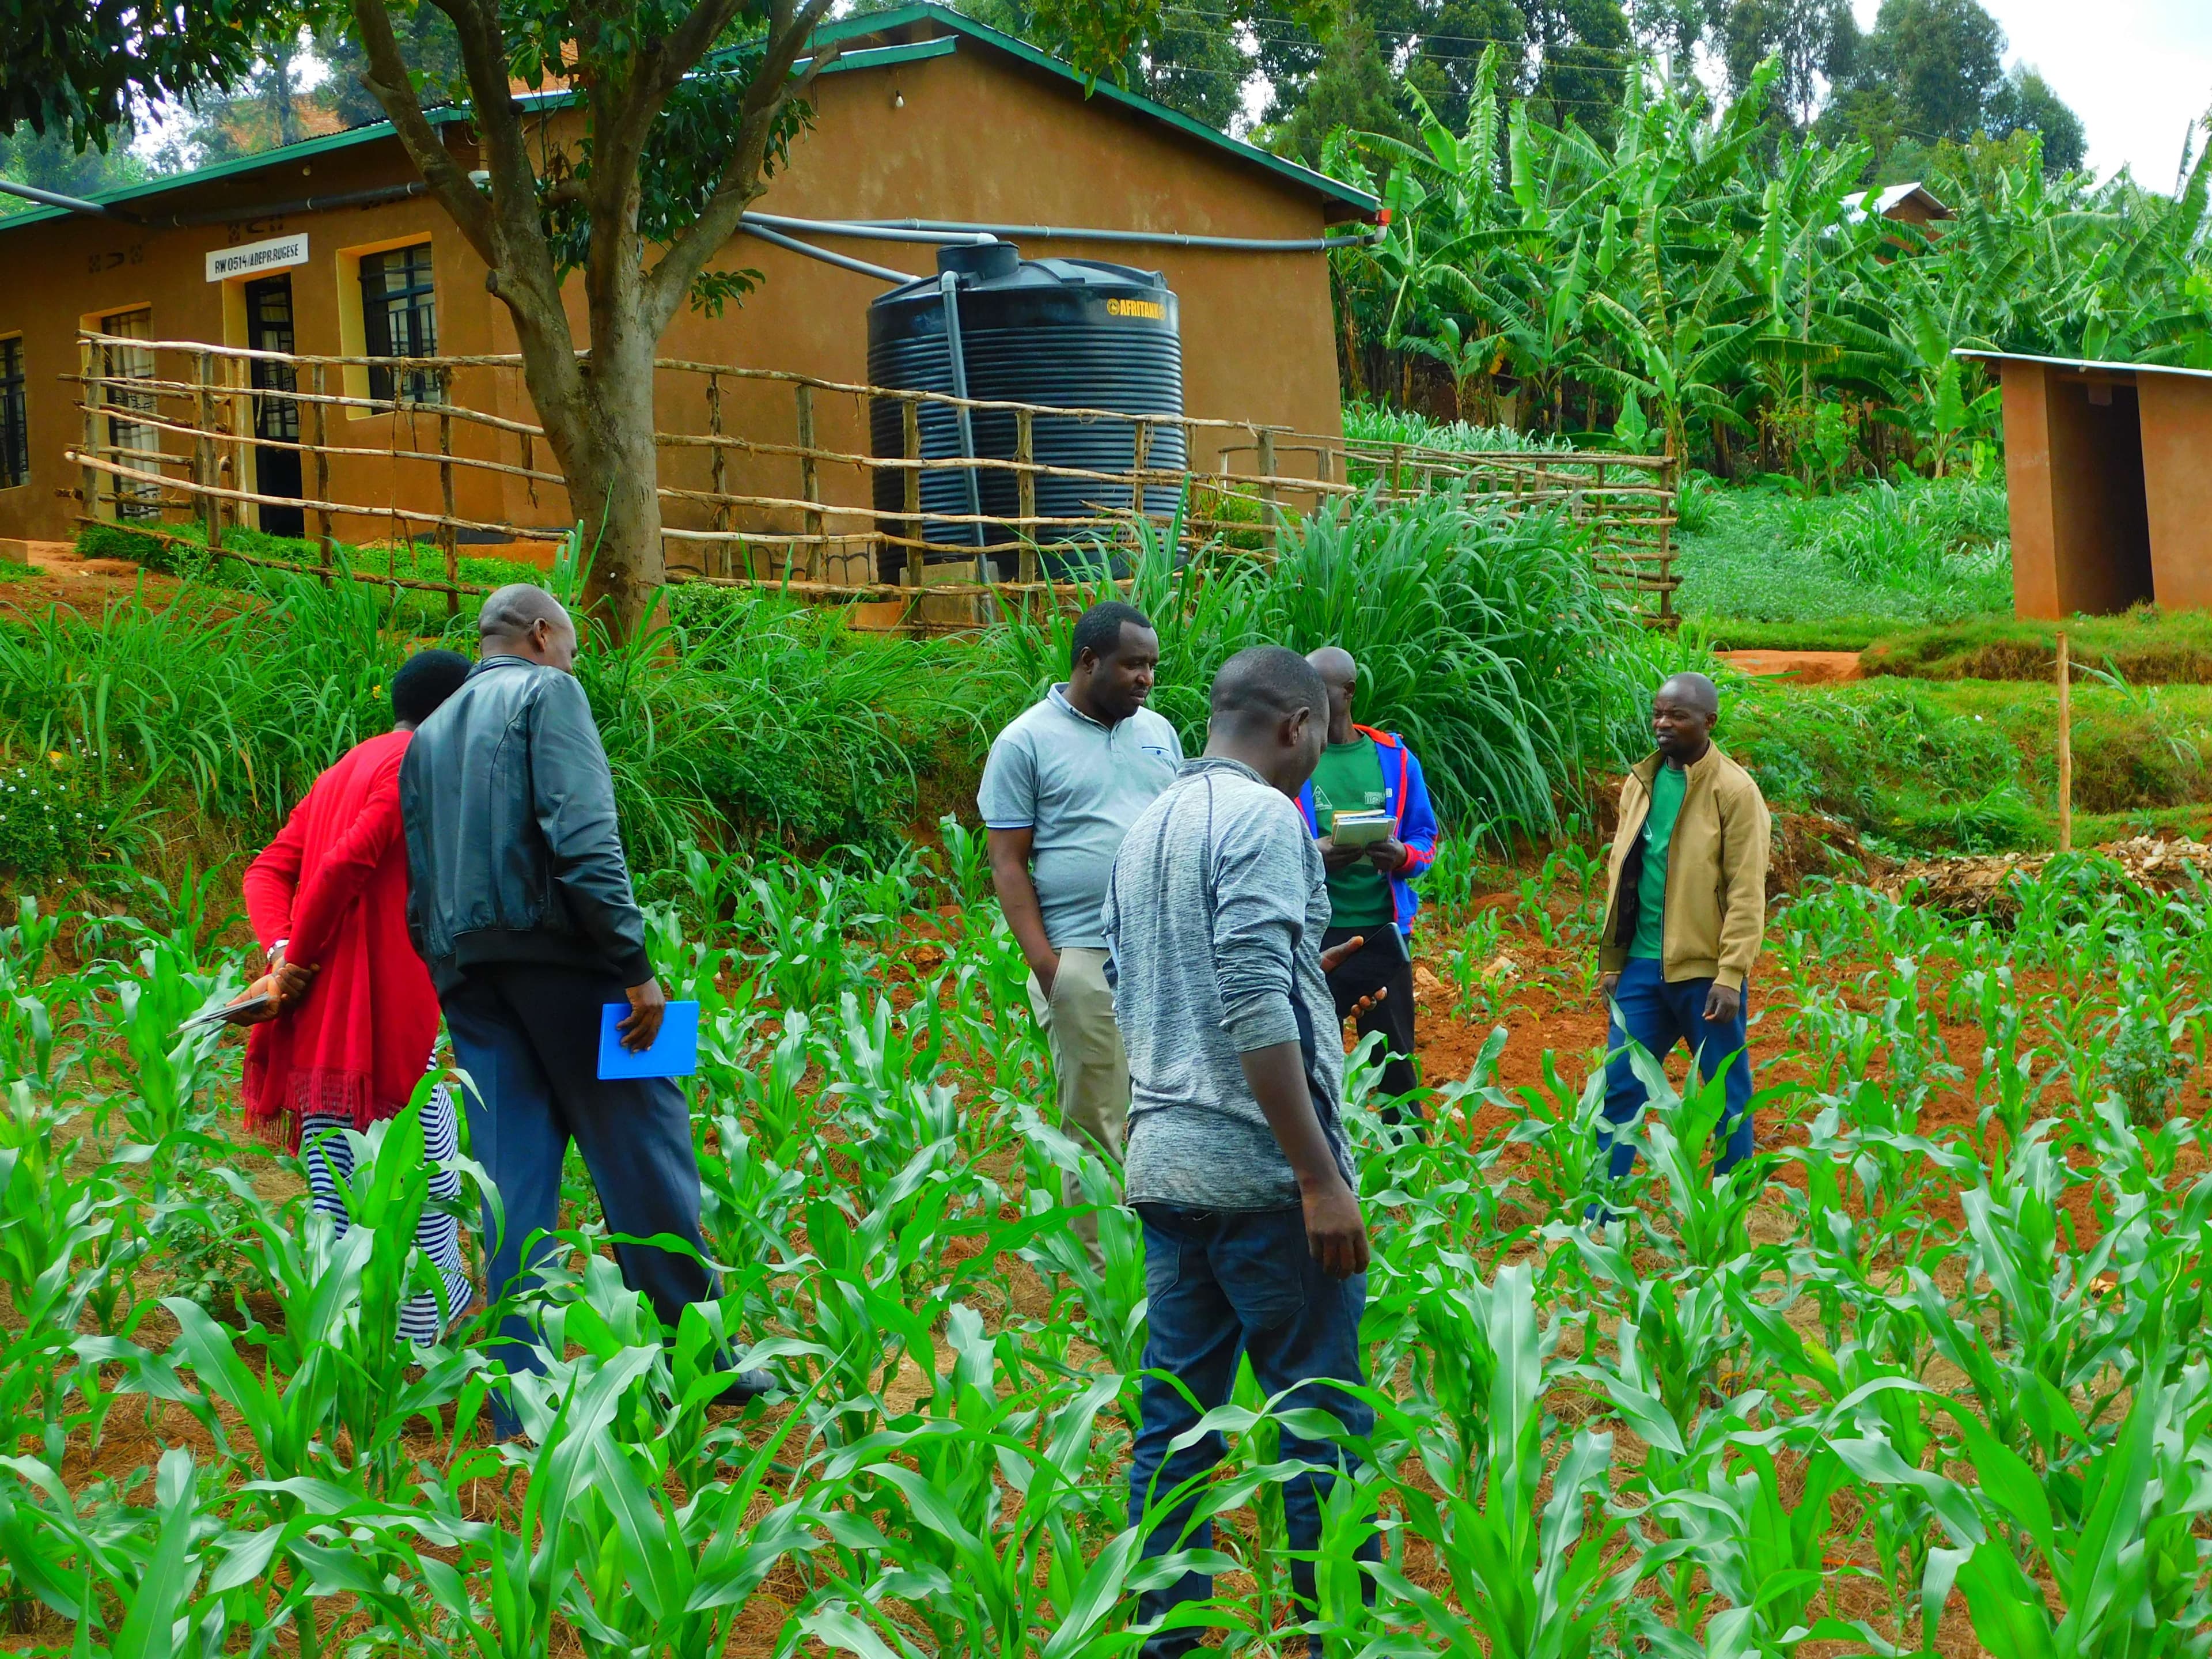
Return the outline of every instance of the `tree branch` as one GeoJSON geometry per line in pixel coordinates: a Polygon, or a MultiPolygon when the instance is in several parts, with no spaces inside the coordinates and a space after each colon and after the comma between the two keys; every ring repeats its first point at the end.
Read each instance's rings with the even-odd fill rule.
{"type": "Polygon", "coordinates": [[[469,88],[473,125],[490,182],[489,198],[447,149],[425,117],[390,24],[389,0],[349,0],[370,69],[363,82],[382,106],[432,192],[487,268],[486,288],[501,300],[514,319],[530,392],[559,454],[566,434],[577,429],[582,390],[557,273],[539,209],[520,105],[511,94],[506,70],[506,45],[494,0],[431,0],[453,22],[469,88]]]}
{"type": "Polygon", "coordinates": [[[833,0],[805,0],[794,14],[791,0],[771,0],[769,34],[763,61],[741,103],[738,137],[719,185],[697,219],[673,241],[644,279],[641,296],[649,324],[656,331],[665,327],[701,271],[736,232],[744,209],[761,193],[768,149],[784,105],[805,96],[818,76],[840,53],[841,43],[829,43],[813,51],[806,70],[794,78],[791,69],[812,32],[830,10],[833,0]]]}
{"type": "Polygon", "coordinates": [[[537,199],[537,177],[529,158],[520,105],[512,94],[507,74],[506,44],[495,4],[483,0],[431,0],[453,22],[463,59],[478,138],[491,184],[490,217],[504,246],[485,254],[495,268],[511,262],[531,242],[543,247],[544,240],[537,199]]]}
{"type": "Polygon", "coordinates": [[[665,38],[661,49],[661,79],[656,88],[657,96],[663,98],[680,82],[682,76],[706,56],[741,9],[743,0],[700,0],[684,21],[665,38]]]}
{"type": "Polygon", "coordinates": [[[483,196],[447,149],[422,111],[392,31],[386,0],[352,0],[352,11],[368,66],[362,82],[386,112],[401,143],[432,191],[477,253],[489,263],[494,263],[489,210],[483,196]]]}

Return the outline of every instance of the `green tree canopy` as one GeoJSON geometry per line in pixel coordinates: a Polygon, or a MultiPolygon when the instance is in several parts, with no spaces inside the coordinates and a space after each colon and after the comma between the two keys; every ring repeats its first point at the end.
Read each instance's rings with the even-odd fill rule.
{"type": "Polygon", "coordinates": [[[1725,0],[1716,8],[1713,23],[1717,47],[1732,95],[1742,96],[1760,65],[1771,57],[1778,62],[1775,91],[1799,131],[1809,125],[1819,110],[1827,85],[1845,74],[1858,37],[1848,0],[1725,0]]]}
{"type": "Polygon", "coordinates": [[[1985,112],[1988,133],[1996,138],[2017,132],[2033,133],[2039,141],[2043,165],[2047,172],[2063,173],[2081,170],[2086,159],[2086,132],[2080,118],[2034,70],[2017,68],[1992,95],[1985,112]]]}

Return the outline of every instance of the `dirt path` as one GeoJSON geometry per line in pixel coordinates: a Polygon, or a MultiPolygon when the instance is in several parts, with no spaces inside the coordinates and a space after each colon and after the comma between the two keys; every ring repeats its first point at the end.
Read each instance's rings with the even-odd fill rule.
{"type": "Polygon", "coordinates": [[[10,543],[6,552],[21,551],[29,576],[0,580],[0,613],[22,618],[40,618],[57,606],[88,617],[96,617],[112,604],[125,602],[142,590],[148,603],[164,606],[179,593],[181,583],[126,560],[83,557],[69,543],[27,541],[10,543]]]}
{"type": "Polygon", "coordinates": [[[1723,660],[1743,672],[1757,678],[1784,678],[1801,684],[1829,684],[1856,681],[1863,678],[1857,653],[1838,651],[1745,650],[1718,653],[1723,660]]]}

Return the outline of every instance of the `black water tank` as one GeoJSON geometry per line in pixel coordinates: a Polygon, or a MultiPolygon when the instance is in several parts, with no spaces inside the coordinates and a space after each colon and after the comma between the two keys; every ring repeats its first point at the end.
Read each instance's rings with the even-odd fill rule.
{"type": "MultiPolygon", "coordinates": [[[[941,282],[943,271],[956,273],[962,360],[969,398],[1167,417],[1149,429],[1147,466],[1180,471],[1188,465],[1187,434],[1175,421],[1183,410],[1177,300],[1159,273],[1082,259],[1024,260],[1012,243],[944,248],[938,276],[900,286],[875,299],[869,312],[869,381],[882,387],[956,392],[941,282]]],[[[1133,468],[1137,427],[1134,422],[1042,416],[1033,419],[1033,456],[1037,464],[1123,474],[1133,468]]],[[[1042,476],[1036,482],[1036,514],[1044,518],[1082,518],[1128,511],[1134,491],[1127,483],[1042,476]]],[[[953,409],[926,402],[919,406],[923,456],[950,459],[967,453],[953,409]]],[[[1012,411],[975,410],[971,422],[976,456],[1014,459],[1018,426],[1012,411]]],[[[925,471],[921,495],[925,514],[970,512],[965,470],[925,471]]],[[[1022,539],[1017,528],[993,521],[981,526],[925,517],[926,539],[937,544],[1008,544],[1022,539]]],[[[974,474],[983,514],[1018,517],[1017,474],[984,467],[974,474]]],[[[905,453],[900,401],[878,398],[871,408],[873,453],[895,458],[905,453]]],[[[874,506],[896,513],[905,505],[900,473],[877,473],[874,506]]],[[[1154,484],[1145,489],[1145,511],[1164,517],[1176,508],[1179,490],[1154,484]]],[[[1072,538],[1046,526],[1033,537],[1044,546],[1072,538]]],[[[1048,556],[1047,568],[1064,573],[1076,556],[1048,556]]],[[[905,567],[896,549],[886,557],[887,576],[905,567]]],[[[1000,574],[1012,575],[1016,556],[1000,555],[1000,574]]]]}

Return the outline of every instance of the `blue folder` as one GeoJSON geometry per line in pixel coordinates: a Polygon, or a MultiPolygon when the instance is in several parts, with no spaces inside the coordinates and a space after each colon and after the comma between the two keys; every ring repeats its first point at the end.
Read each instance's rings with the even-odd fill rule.
{"type": "Polygon", "coordinates": [[[644,1050],[633,1052],[623,1047],[617,1025],[630,1012],[628,1003],[609,1004],[603,1007],[597,1073],[600,1080],[688,1077],[696,1071],[700,1005],[696,1001],[667,1002],[663,1022],[654,1042],[644,1050]]]}

